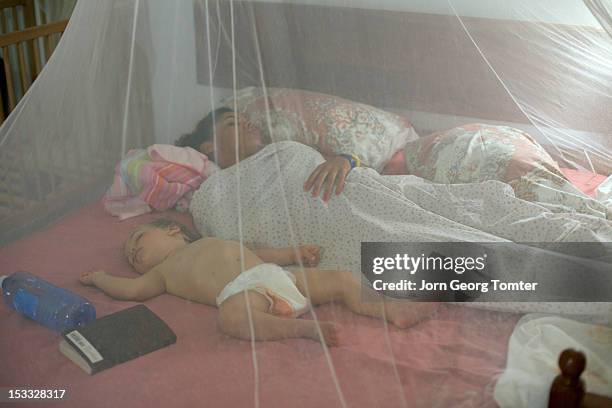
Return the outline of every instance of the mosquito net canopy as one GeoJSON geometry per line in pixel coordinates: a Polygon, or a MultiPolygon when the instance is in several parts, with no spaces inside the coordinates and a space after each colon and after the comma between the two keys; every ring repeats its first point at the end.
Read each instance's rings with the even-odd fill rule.
{"type": "Polygon", "coordinates": [[[14,172],[2,182],[8,197],[3,202],[3,224],[12,222],[13,209],[37,206],[31,221],[56,207],[48,202],[51,198],[59,205],[73,200],[64,194],[97,185],[129,149],[157,143],[171,143],[192,129],[210,110],[221,106],[221,99],[247,87],[256,87],[262,94],[268,87],[298,89],[333,95],[396,113],[407,119],[421,136],[467,123],[507,124],[527,131],[563,166],[606,173],[610,172],[610,35],[609,4],[605,1],[522,2],[440,1],[369,2],[365,1],[217,2],[161,2],[151,1],[81,2],[75,10],[66,33],[52,59],[29,92],[1,128],[2,165],[14,172]],[[69,182],[69,177],[54,177],[61,172],[80,174],[69,182]],[[45,172],[46,163],[57,170],[45,172]]]}
{"type": "MultiPolygon", "coordinates": [[[[79,0],[53,56],[0,129],[0,259],[8,270],[27,269],[93,300],[100,315],[120,310],[122,303],[77,282],[81,271],[96,268],[135,278],[121,251],[133,228],[161,215],[182,221],[200,235],[238,241],[250,248],[293,248],[288,256],[300,266],[315,264],[331,270],[346,270],[357,280],[361,279],[364,242],[609,242],[612,238],[610,180],[597,187],[612,171],[612,3],[608,0],[291,0],[79,0]],[[322,200],[332,179],[348,173],[343,189],[322,200]],[[312,197],[320,181],[320,197],[312,197]]],[[[139,385],[150,391],[149,404],[180,393],[186,405],[214,397],[223,406],[376,406],[477,406],[494,404],[518,407],[517,391],[495,390],[509,351],[508,340],[522,312],[609,316],[609,303],[583,304],[584,309],[541,307],[525,302],[493,312],[453,305],[432,314],[425,302],[420,329],[399,330],[374,311],[375,319],[353,317],[341,304],[308,310],[305,320],[316,322],[315,341],[255,342],[258,322],[250,308],[243,341],[221,336],[215,326],[216,311],[197,302],[162,298],[148,303],[178,333],[177,351],[166,360],[155,360],[155,369],[169,368],[162,381],[142,373],[149,368],[114,368],[119,379],[137,375],[139,385]],[[329,321],[348,325],[345,349],[331,347],[329,321]],[[208,330],[199,326],[200,315],[207,317],[208,330]]],[[[23,370],[0,385],[54,382],[39,370],[23,370]]],[[[529,377],[539,396],[546,395],[554,373],[538,372],[529,377]]],[[[111,399],[124,395],[104,392],[108,379],[94,378],[93,391],[111,399]]],[[[240,270],[250,270],[249,255],[242,248],[236,257],[240,270]]],[[[66,384],[76,384],[67,367],[63,366],[59,375],[66,384]]],[[[18,332],[13,314],[1,331],[18,332]]],[[[551,349],[552,365],[562,347],[576,345],[569,341],[551,349]]],[[[83,398],[74,386],[75,404],[83,398]]]]}

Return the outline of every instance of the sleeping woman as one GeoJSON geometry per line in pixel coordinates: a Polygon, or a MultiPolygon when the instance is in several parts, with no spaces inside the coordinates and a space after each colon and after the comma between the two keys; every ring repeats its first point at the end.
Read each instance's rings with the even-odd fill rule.
{"type": "MultiPolygon", "coordinates": [[[[510,127],[473,124],[458,127],[418,139],[405,146],[405,174],[411,174],[435,183],[448,184],[478,183],[490,180],[497,180],[508,184],[513,188],[516,197],[543,205],[551,212],[577,212],[604,218],[612,215],[604,205],[581,192],[564,176],[557,164],[543,148],[527,133],[510,127]]],[[[271,142],[267,134],[248,121],[238,117],[230,108],[219,108],[200,121],[192,133],[184,135],[175,143],[179,146],[189,146],[205,154],[223,168],[229,167],[257,152],[271,142]]],[[[359,158],[348,153],[323,157],[327,160],[314,169],[304,181],[304,191],[311,191],[314,198],[321,195],[324,202],[329,201],[335,191],[336,196],[342,193],[348,173],[359,163],[359,158]]]]}
{"type": "MultiPolygon", "coordinates": [[[[247,120],[238,117],[233,110],[223,107],[212,112],[200,121],[193,132],[184,135],[175,142],[176,146],[191,147],[206,155],[222,169],[229,167],[257,152],[271,142],[264,133],[247,120]]],[[[358,159],[350,154],[343,154],[331,156],[325,155],[326,161],[317,167],[304,182],[304,191],[312,191],[312,197],[318,197],[323,189],[322,199],[326,202],[331,198],[333,191],[337,196],[343,191],[346,176],[357,163],[358,159]]]]}

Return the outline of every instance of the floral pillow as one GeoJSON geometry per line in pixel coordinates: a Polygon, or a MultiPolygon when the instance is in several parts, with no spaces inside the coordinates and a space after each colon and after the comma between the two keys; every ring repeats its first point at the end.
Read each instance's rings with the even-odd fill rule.
{"type": "MultiPolygon", "coordinates": [[[[418,138],[410,122],[399,116],[373,107],[334,96],[301,90],[280,88],[267,88],[267,101],[261,88],[250,87],[240,90],[235,97],[238,113],[243,115],[262,131],[263,135],[270,141],[294,140],[312,147],[324,154],[355,154],[362,160],[363,164],[380,171],[396,152],[401,149],[409,142],[418,138]],[[270,113],[270,124],[267,119],[266,104],[270,113]]],[[[221,101],[224,106],[234,109],[234,98],[221,101]]]]}
{"type": "Polygon", "coordinates": [[[566,180],[557,164],[545,150],[529,134],[512,127],[481,124],[468,124],[426,136],[405,146],[405,162],[407,172],[437,183],[471,183],[489,180],[498,180],[512,184],[517,182],[526,176],[552,177],[556,180],[566,180]]]}

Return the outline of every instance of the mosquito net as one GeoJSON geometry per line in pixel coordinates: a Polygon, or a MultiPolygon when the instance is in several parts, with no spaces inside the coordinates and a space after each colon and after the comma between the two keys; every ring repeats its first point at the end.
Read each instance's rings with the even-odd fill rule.
{"type": "MultiPolygon", "coordinates": [[[[521,271],[514,281],[546,281],[603,295],[574,302],[540,303],[569,297],[528,298],[518,291],[496,298],[490,290],[467,308],[456,293],[427,302],[382,301],[367,283],[387,283],[387,272],[366,276],[363,265],[404,252],[398,247],[375,247],[367,243],[409,243],[420,256],[441,252],[429,243],[559,243],[584,242],[604,245],[612,239],[612,130],[612,3],[608,0],[519,1],[497,0],[273,0],[265,1],[205,0],[79,0],[55,52],[0,129],[0,274],[24,269],[91,299],[100,316],[126,308],[123,302],[78,282],[81,272],[98,268],[122,278],[138,278],[123,254],[134,264],[134,227],[161,217],[181,222],[200,235],[242,243],[202,250],[215,269],[245,272],[221,285],[208,270],[193,281],[165,285],[170,295],[141,299],[177,333],[176,345],[86,379],[56,351],[59,337],[3,307],[1,387],[39,386],[68,389],[67,405],[81,406],[93,397],[131,406],[433,406],[532,406],[545,403],[560,350],[580,346],[610,382],[610,348],[578,339],[594,327],[609,338],[609,328],[587,324],[610,322],[610,281],[596,283],[576,274],[554,275],[563,263],[535,264],[522,247],[507,247],[505,270],[521,271]],[[528,340],[546,350],[541,367],[503,373],[512,355],[529,363],[528,340]],[[540,316],[526,313],[548,313],[547,321],[517,341],[517,330],[540,316]],[[294,321],[273,314],[276,306],[304,316],[294,321]],[[218,290],[206,300],[196,291],[216,285],[218,290]],[[262,262],[280,265],[293,273],[255,266],[262,262]],[[35,356],[28,344],[38,344],[44,353],[35,356]],[[579,326],[561,326],[569,316],[579,326]],[[227,306],[221,312],[203,304],[227,306]]],[[[444,248],[445,255],[479,258],[481,246],[444,248]]],[[[605,381],[589,389],[606,393],[605,381]]]]}

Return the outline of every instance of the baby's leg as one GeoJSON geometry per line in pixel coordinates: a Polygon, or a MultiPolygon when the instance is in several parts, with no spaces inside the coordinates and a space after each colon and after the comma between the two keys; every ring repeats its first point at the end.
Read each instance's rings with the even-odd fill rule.
{"type": "Polygon", "coordinates": [[[313,305],[321,304],[333,301],[341,301],[352,311],[358,314],[380,318],[384,318],[400,328],[406,328],[427,317],[440,306],[436,303],[426,303],[392,299],[383,296],[371,289],[364,286],[348,271],[330,270],[324,270],[312,268],[305,268],[302,270],[293,270],[298,288],[304,295],[308,297],[313,305]]]}
{"type": "MultiPolygon", "coordinates": [[[[246,307],[250,308],[255,340],[277,340],[291,338],[308,338],[320,342],[319,330],[315,321],[280,317],[268,313],[270,302],[262,295],[255,291],[248,291],[248,303],[246,292],[241,292],[230,297],[220,305],[218,319],[219,327],[225,334],[247,340],[252,339],[252,332],[249,320],[249,311],[246,307]]],[[[338,327],[332,323],[326,322],[320,322],[321,333],[327,345],[333,346],[338,344],[338,327]]]]}

